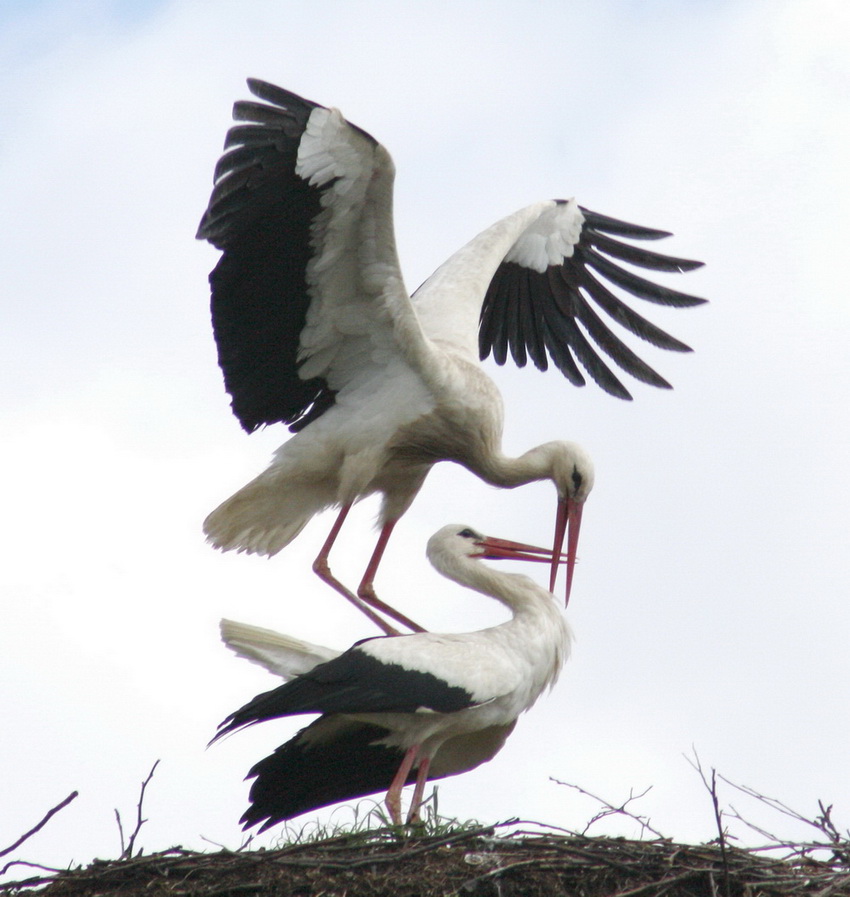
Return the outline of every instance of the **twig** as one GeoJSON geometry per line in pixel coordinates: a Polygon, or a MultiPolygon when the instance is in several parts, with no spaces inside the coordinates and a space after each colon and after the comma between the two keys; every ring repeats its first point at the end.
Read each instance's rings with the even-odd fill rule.
{"type": "Polygon", "coordinates": [[[785,848],[791,851],[790,856],[804,857],[815,851],[832,850],[833,862],[847,868],[850,864],[850,830],[844,838],[831,818],[833,805],[825,806],[821,799],[817,803],[821,814],[811,819],[777,799],[767,796],[748,786],[737,784],[721,775],[720,777],[726,784],[747,796],[755,799],[781,814],[815,829],[826,837],[826,842],[796,843],[783,839],[748,821],[733,806],[731,815],[747,826],[772,842],[773,848],[785,848]]]}
{"type": "Polygon", "coordinates": [[[692,746],[693,760],[685,754],[685,759],[697,772],[711,797],[718,834],[718,843],[720,847],[725,897],[731,897],[729,866],[727,852],[727,834],[722,823],[722,812],[719,805],[716,783],[717,776],[716,769],[712,767],[710,783],[707,779],[695,747],[692,746]]]}
{"type": "Polygon", "coordinates": [[[831,819],[833,804],[824,807],[823,801],[819,799],[818,805],[822,815],[815,817],[815,824],[829,839],[832,845],[835,859],[845,865],[850,865],[850,846],[848,842],[850,838],[850,830],[848,830],[848,837],[844,839],[831,819]]]}
{"type": "Polygon", "coordinates": [[[143,803],[147,786],[150,782],[160,761],[159,758],[153,765],[145,780],[141,783],[139,799],[137,803],[137,818],[135,827],[128,840],[125,848],[124,834],[119,811],[115,808],[115,814],[119,830],[121,845],[121,850],[120,859],[124,860],[133,858],[133,851],[137,837],[143,825],[147,820],[142,818],[143,807],[143,803]]]}
{"type": "Polygon", "coordinates": [[[618,807],[577,785],[563,781],[550,776],[550,781],[572,788],[581,794],[589,797],[601,804],[603,809],[590,820],[581,832],[582,835],[586,834],[590,827],[601,819],[614,815],[623,815],[639,824],[642,832],[649,831],[658,838],[665,839],[664,835],[650,825],[649,818],[636,815],[626,808],[628,804],[643,797],[651,790],[653,786],[648,786],[644,791],[636,796],[630,788],[629,797],[618,807]]]}
{"type": "Polygon", "coordinates": [[[119,810],[115,807],[114,813],[119,831],[120,843],[121,849],[121,853],[120,855],[123,859],[125,851],[125,841],[123,827],[121,818],[119,810]]]}
{"type": "Polygon", "coordinates": [[[14,860],[9,862],[0,869],[0,876],[5,875],[8,870],[15,866],[24,866],[28,868],[33,868],[53,873],[61,873],[67,870],[50,867],[44,865],[21,860],[14,860]]]}
{"type": "Polygon", "coordinates": [[[38,824],[19,838],[17,841],[10,846],[0,851],[0,857],[7,855],[17,848],[33,835],[37,833],[54,815],[78,797],[78,792],[74,791],[65,798],[65,799],[48,811],[38,824]]]}

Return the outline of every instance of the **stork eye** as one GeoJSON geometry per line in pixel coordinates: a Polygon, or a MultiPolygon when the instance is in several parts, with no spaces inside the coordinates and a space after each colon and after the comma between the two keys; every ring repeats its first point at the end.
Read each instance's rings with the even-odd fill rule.
{"type": "Polygon", "coordinates": [[[481,535],[477,533],[470,528],[466,528],[457,534],[462,538],[471,539],[482,539],[481,535]]]}

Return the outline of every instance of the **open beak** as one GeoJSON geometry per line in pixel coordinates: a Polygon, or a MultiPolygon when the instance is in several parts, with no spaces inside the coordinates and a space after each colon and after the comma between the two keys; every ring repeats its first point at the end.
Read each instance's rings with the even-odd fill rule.
{"type": "Polygon", "coordinates": [[[568,559],[564,556],[555,556],[551,550],[522,543],[491,537],[485,537],[476,544],[481,548],[480,558],[487,559],[510,559],[549,563],[556,569],[558,564],[567,563],[568,559]]]}
{"type": "Polygon", "coordinates": [[[554,559],[562,557],[562,550],[565,537],[567,542],[566,561],[567,568],[565,606],[568,604],[572,586],[573,576],[583,508],[583,504],[568,497],[559,499],[552,553],[551,552],[550,591],[554,592],[559,562],[554,559]]]}

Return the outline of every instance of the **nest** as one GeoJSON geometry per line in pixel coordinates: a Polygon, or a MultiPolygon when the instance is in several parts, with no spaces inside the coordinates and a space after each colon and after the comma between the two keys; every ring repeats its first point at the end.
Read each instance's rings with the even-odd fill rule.
{"type": "Polygon", "coordinates": [[[850,866],[842,853],[816,860],[804,853],[783,860],[720,843],[701,846],[684,845],[661,839],[649,841],[535,833],[518,829],[502,837],[492,826],[440,836],[402,838],[390,830],[335,837],[273,850],[200,853],[179,849],[117,861],[96,861],[87,867],[0,886],[0,895],[36,894],[40,897],[261,897],[361,897],[379,895],[391,897],[443,897],[464,895],[606,897],[842,897],[850,894],[850,866]]]}

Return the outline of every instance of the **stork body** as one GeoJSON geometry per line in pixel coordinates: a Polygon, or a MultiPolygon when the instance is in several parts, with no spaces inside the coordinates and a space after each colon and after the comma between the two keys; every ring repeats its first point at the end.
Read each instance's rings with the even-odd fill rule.
{"type": "Polygon", "coordinates": [[[396,251],[392,218],[393,163],[385,148],[338,113],[264,82],[250,80],[249,87],[265,103],[237,102],[233,117],[250,122],[231,128],[216,173],[216,184],[198,234],[224,251],[211,277],[213,321],[221,365],[235,414],[247,431],[282,421],[296,434],[277,451],[269,468],[214,510],[203,524],[209,541],[218,548],[272,556],[286,546],[318,511],[335,506],[341,511],[313,569],[378,623],[368,604],[412,628],[420,628],[376,599],[372,583],[392,528],[412,503],[431,467],[440,460],[456,461],[492,485],[510,488],[540,479],[552,479],[560,498],[553,554],[569,528],[569,553],[574,560],[581,509],[594,481],[589,457],[572,442],[551,442],[511,459],[501,452],[503,415],[501,395],[478,363],[491,352],[503,364],[509,350],[520,366],[529,358],[543,370],[551,359],[573,384],[584,384],[576,359],[605,390],[624,399],[630,395],[589,343],[587,335],[632,376],[657,386],[670,386],[604,325],[592,307],[593,302],[625,328],[661,348],[685,351],[689,348],[636,314],[595,275],[649,301],[680,307],[704,301],[654,284],[611,262],[611,258],[662,271],[687,271],[701,263],[663,256],[611,238],[658,239],[667,233],[621,222],[581,209],[572,199],[537,202],[492,225],[449,259],[410,297],[405,290],[396,251]],[[353,502],[376,492],[383,497],[378,543],[355,596],[330,574],[328,554],[353,502]]]}
{"type": "Polygon", "coordinates": [[[467,771],[491,758],[502,746],[520,714],[532,706],[542,692],[555,683],[569,651],[570,631],[551,594],[524,575],[499,572],[479,562],[486,557],[523,556],[490,550],[499,543],[460,525],[445,527],[429,540],[428,557],[438,570],[456,582],[499,600],[513,612],[510,621],[484,630],[460,634],[419,633],[395,638],[379,637],[361,641],[346,652],[325,661],[328,650],[282,637],[284,643],[250,632],[232,633],[236,650],[288,676],[300,666],[318,662],[283,685],[254,699],[223,722],[216,737],[271,718],[313,712],[322,716],[252,768],[251,808],[241,818],[246,827],[262,822],[264,828],[313,809],[388,788],[387,805],[395,822],[401,823],[400,793],[405,783],[416,783],[407,822],[416,820],[426,781],[467,771]]]}
{"type": "MultiPolygon", "coordinates": [[[[337,658],[342,652],[314,644],[268,629],[225,619],[220,625],[222,641],[239,656],[261,666],[269,672],[287,681],[299,675],[307,674],[320,664],[337,658]]],[[[492,759],[500,751],[516,725],[515,721],[452,737],[441,744],[430,764],[429,779],[435,779],[467,772],[492,759]]],[[[380,776],[392,758],[383,749],[371,747],[367,740],[362,749],[376,755],[377,766],[368,758],[355,758],[353,744],[349,741],[344,743],[347,753],[345,763],[351,765],[362,763],[375,771],[373,790],[379,790],[389,779],[389,775],[380,776]]],[[[356,741],[360,728],[353,723],[347,730],[356,741]]],[[[302,779],[313,779],[312,773],[298,777],[302,779]]],[[[313,764],[319,763],[314,756],[313,764]]]]}

